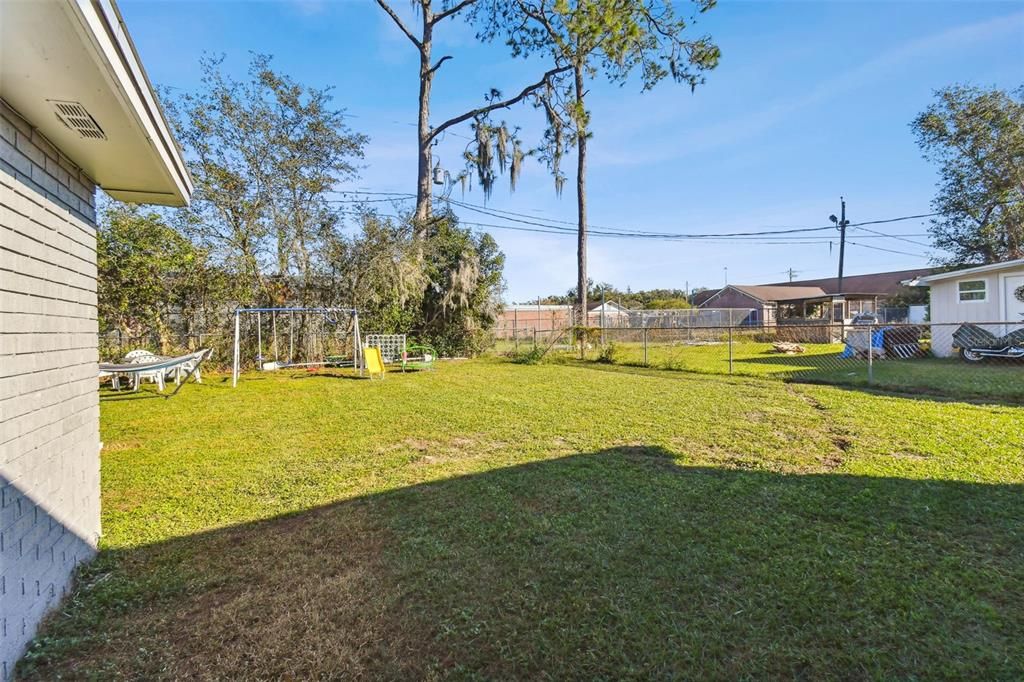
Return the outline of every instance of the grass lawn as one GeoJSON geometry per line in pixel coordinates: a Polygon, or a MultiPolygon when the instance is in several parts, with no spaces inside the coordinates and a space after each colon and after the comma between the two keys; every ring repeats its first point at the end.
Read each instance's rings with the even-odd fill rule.
{"type": "Polygon", "coordinates": [[[18,672],[27,679],[84,678],[599,678],[1024,678],[1024,407],[878,395],[855,389],[599,365],[526,365],[486,359],[442,364],[436,372],[397,374],[373,383],[326,375],[250,374],[234,390],[216,375],[168,400],[145,395],[105,397],[102,408],[103,538],[100,557],[80,574],[78,589],[43,629],[18,672]]]}
{"type": "MultiPolygon", "coordinates": [[[[844,348],[841,344],[801,344],[805,349],[804,354],[784,355],[774,352],[770,343],[759,343],[740,336],[734,343],[731,374],[767,377],[803,382],[858,386],[870,386],[896,391],[920,391],[952,397],[994,398],[1007,401],[1024,402],[1024,361],[992,361],[972,366],[959,359],[928,358],[875,360],[870,383],[866,358],[847,359],[838,357],[844,348]]],[[[729,348],[725,341],[698,345],[682,343],[650,342],[647,351],[647,365],[655,368],[730,375],[729,348]]],[[[614,364],[644,366],[643,343],[615,342],[614,364]]],[[[599,349],[595,348],[587,354],[591,359],[598,358],[599,349]]],[[[555,350],[567,359],[573,353],[555,350]]],[[[533,345],[520,344],[522,350],[533,345]]]]}

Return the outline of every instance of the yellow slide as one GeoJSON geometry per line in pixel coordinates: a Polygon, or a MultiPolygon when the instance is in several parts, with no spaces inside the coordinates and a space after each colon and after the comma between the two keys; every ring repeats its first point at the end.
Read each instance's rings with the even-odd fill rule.
{"type": "Polygon", "coordinates": [[[382,356],[381,349],[377,347],[364,346],[364,360],[366,368],[371,379],[377,374],[382,380],[385,375],[385,367],[382,356]]]}

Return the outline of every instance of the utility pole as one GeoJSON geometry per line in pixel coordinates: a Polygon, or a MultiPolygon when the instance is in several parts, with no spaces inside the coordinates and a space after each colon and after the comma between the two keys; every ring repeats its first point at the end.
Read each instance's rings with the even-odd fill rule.
{"type": "Polygon", "coordinates": [[[841,215],[838,220],[834,214],[830,216],[830,220],[837,226],[840,231],[840,242],[839,263],[838,270],[837,293],[842,295],[843,291],[843,277],[846,234],[846,228],[850,222],[846,218],[846,210],[845,199],[841,196],[841,215]]]}
{"type": "Polygon", "coordinates": [[[793,282],[797,273],[791,266],[787,271],[789,279],[789,282],[793,282]]]}
{"type": "Polygon", "coordinates": [[[724,282],[725,286],[728,286],[728,268],[726,265],[724,268],[724,282]]]}
{"type": "MultiPolygon", "coordinates": [[[[841,212],[839,220],[834,214],[829,217],[832,222],[837,225],[840,232],[840,243],[839,260],[837,284],[837,294],[843,313],[840,317],[842,318],[845,314],[845,300],[843,297],[843,277],[846,235],[846,229],[849,223],[846,217],[846,207],[844,197],[841,197],[841,212]]],[[[833,312],[835,308],[835,298],[833,301],[833,312]]]]}

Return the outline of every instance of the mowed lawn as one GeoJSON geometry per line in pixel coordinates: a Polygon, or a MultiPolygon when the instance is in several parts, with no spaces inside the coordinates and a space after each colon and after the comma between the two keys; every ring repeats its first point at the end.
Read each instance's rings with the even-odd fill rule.
{"type": "MultiPolygon", "coordinates": [[[[804,353],[788,355],[775,352],[771,344],[753,341],[748,337],[736,336],[730,369],[729,344],[725,341],[701,344],[653,341],[647,345],[646,365],[655,368],[707,373],[770,377],[801,382],[856,386],[868,386],[895,391],[918,391],[950,397],[990,398],[1024,403],[1024,362],[992,360],[977,365],[953,358],[874,359],[870,379],[867,358],[842,358],[843,344],[801,344],[804,353]]],[[[644,344],[635,342],[616,342],[613,357],[615,364],[645,366],[644,344]]],[[[600,349],[596,347],[587,354],[593,359],[599,357],[600,349]]]]}
{"type": "Polygon", "coordinates": [[[596,365],[522,365],[489,359],[441,364],[437,371],[391,375],[382,382],[300,373],[246,375],[236,390],[216,375],[170,399],[103,393],[103,536],[100,558],[80,573],[78,589],[47,623],[18,672],[27,679],[400,678],[646,679],[655,678],[1024,678],[1024,408],[873,394],[835,387],[596,365]]]}

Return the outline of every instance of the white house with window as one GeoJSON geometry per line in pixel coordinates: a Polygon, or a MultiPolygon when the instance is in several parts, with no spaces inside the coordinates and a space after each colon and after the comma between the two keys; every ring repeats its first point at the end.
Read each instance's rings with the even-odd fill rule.
{"type": "Polygon", "coordinates": [[[957,325],[966,322],[977,323],[1000,335],[1024,325],[1024,259],[1016,260],[930,275],[916,279],[911,284],[930,287],[930,312],[933,325],[933,353],[944,358],[953,354],[951,334],[957,325]]]}

